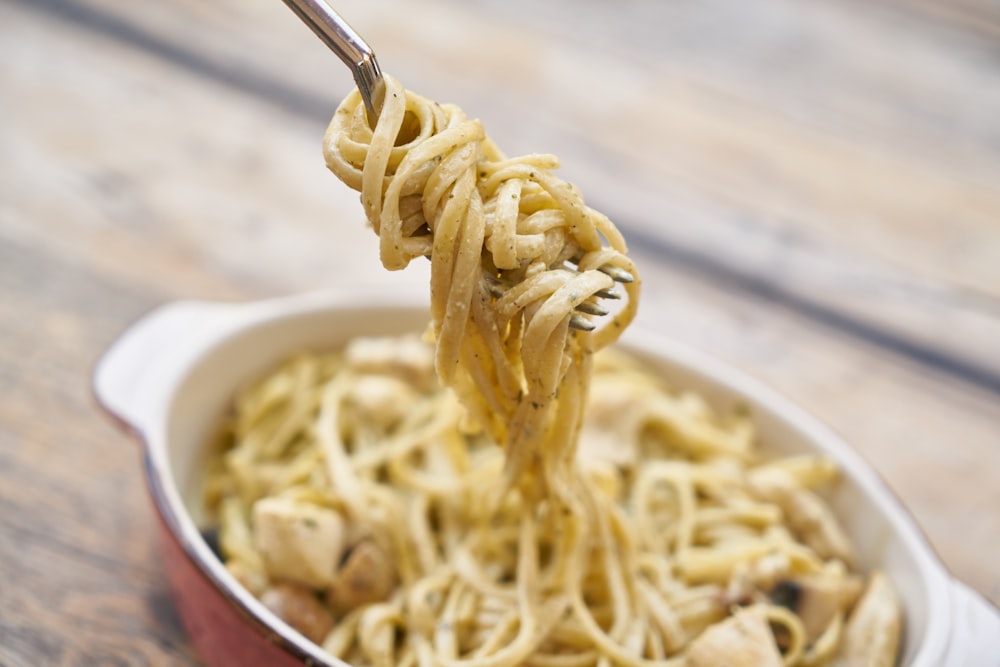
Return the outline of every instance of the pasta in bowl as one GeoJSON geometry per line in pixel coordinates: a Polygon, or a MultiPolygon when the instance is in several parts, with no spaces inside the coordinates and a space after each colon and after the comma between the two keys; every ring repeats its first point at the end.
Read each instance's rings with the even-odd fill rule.
{"type": "MultiPolygon", "coordinates": [[[[165,562],[182,616],[200,652],[209,664],[224,666],[266,661],[275,665],[342,664],[287,623],[251,593],[213,553],[199,532],[210,522],[203,496],[212,458],[211,443],[238,392],[260,380],[295,353],[303,350],[334,351],[361,337],[394,337],[423,329],[428,315],[418,299],[384,294],[320,293],[252,304],[236,305],[184,302],[163,308],[136,324],[105,355],[95,373],[95,392],[106,409],[142,438],[151,492],[163,521],[165,562]]],[[[854,546],[860,571],[881,570],[900,596],[905,622],[899,665],[987,665],[998,622],[994,610],[945,573],[914,524],[873,472],[829,430],[762,385],[707,357],[651,332],[633,331],[623,338],[624,347],[669,386],[697,394],[719,415],[734,415],[744,408],[767,461],[830,460],[841,471],[842,479],[830,488],[829,502],[854,546]]],[[[652,539],[681,539],[676,533],[652,539]]]]}
{"type": "Polygon", "coordinates": [[[894,660],[901,622],[895,594],[880,573],[866,579],[855,572],[854,548],[834,515],[814,489],[834,483],[838,468],[828,457],[804,455],[762,460],[755,447],[751,418],[742,412],[722,419],[694,392],[675,392],[631,355],[616,350],[598,353],[577,456],[586,527],[560,521],[555,513],[572,511],[547,498],[505,492],[504,453],[470,419],[455,396],[435,382],[432,346],[413,335],[357,338],[333,353],[297,355],[239,394],[221,453],[210,471],[207,503],[221,522],[221,548],[228,570],[282,619],[349,664],[592,665],[608,654],[621,664],[714,665],[752,654],[755,666],[826,664],[838,653],[894,660]]]}

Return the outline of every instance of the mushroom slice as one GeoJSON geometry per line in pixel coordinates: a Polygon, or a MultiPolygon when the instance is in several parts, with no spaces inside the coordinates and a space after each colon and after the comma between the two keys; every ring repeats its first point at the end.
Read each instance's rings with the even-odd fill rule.
{"type": "Polygon", "coordinates": [[[386,600],[397,586],[398,578],[390,560],[386,553],[371,540],[363,540],[350,549],[334,580],[327,590],[326,601],[339,615],[362,606],[386,600]]]}
{"type": "Polygon", "coordinates": [[[795,577],[781,580],[771,589],[769,596],[774,603],[787,608],[796,614],[802,622],[808,643],[811,643],[824,633],[839,612],[845,611],[852,606],[860,594],[862,585],[860,578],[855,576],[840,577],[819,575],[795,577]]]}
{"type": "Polygon", "coordinates": [[[277,616],[315,643],[322,642],[333,627],[334,622],[331,615],[311,590],[302,586],[291,584],[277,584],[266,589],[260,596],[260,601],[277,616]]]}

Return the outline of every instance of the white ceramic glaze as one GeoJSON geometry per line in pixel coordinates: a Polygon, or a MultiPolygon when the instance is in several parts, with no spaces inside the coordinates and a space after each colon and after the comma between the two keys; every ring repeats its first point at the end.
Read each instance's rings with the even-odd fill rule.
{"type": "MultiPolygon", "coordinates": [[[[268,612],[236,584],[200,538],[198,524],[203,520],[200,498],[204,447],[238,387],[257,377],[296,350],[334,348],[356,336],[419,331],[427,322],[426,302],[418,296],[353,291],[316,293],[246,304],[179,302],[160,308],[133,325],[108,351],[95,370],[94,389],[99,401],[113,415],[141,436],[147,447],[148,474],[158,508],[190,558],[213,581],[226,588],[240,610],[276,629],[290,646],[319,665],[337,664],[268,612]]],[[[677,386],[695,389],[722,409],[738,403],[750,406],[765,448],[781,452],[822,451],[838,461],[846,477],[830,498],[859,548],[863,566],[884,569],[901,595],[907,619],[901,664],[910,667],[998,667],[1000,660],[1000,612],[946,572],[911,518],[877,475],[832,431],[763,384],[695,350],[650,331],[630,330],[622,341],[677,386]]]]}

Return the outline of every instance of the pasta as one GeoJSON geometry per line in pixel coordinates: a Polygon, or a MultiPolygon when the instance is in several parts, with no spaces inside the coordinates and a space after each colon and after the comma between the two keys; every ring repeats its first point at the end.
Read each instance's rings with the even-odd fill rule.
{"type": "Polygon", "coordinates": [[[380,238],[380,258],[386,269],[403,269],[413,258],[431,257],[431,318],[436,347],[436,371],[443,384],[456,389],[474,419],[507,451],[507,481],[540,492],[552,481],[555,469],[571,459],[578,428],[580,398],[585,395],[591,353],[613,342],[635,316],[640,286],[623,238],[607,217],[586,206],[577,190],[551,173],[558,163],[554,156],[538,155],[508,159],[487,139],[481,124],[452,105],[439,105],[406,91],[388,76],[385,103],[374,134],[369,127],[357,91],[338,108],[323,143],[328,166],[344,183],[360,191],[367,216],[380,238]],[[614,285],[610,272],[625,272],[633,278],[625,287],[625,306],[592,332],[578,332],[570,326],[575,309],[614,285]]]}
{"type": "Polygon", "coordinates": [[[880,636],[881,659],[894,660],[899,636],[899,606],[882,575],[858,575],[852,546],[818,491],[838,478],[833,463],[810,455],[765,462],[756,451],[749,415],[716,415],[700,397],[671,388],[631,357],[608,347],[635,316],[640,282],[620,234],[606,217],[587,207],[576,190],[555,176],[552,156],[505,157],[460,109],[415,96],[388,76],[385,107],[373,132],[355,91],[337,111],[323,144],[329,168],[360,195],[387,269],[402,269],[414,258],[431,258],[431,324],[426,335],[354,340],[343,351],[295,356],[238,397],[222,453],[206,487],[208,504],[219,516],[221,548],[229,571],[278,615],[332,654],[358,667],[653,667],[881,664],[849,661],[869,650],[852,636],[880,636]],[[615,288],[625,295],[617,309],[592,321],[583,318],[615,288]]]}

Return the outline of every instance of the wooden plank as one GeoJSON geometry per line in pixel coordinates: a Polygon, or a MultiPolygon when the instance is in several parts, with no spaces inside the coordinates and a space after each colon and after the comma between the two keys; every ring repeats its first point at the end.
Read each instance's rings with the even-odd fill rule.
{"type": "MultiPolygon", "coordinates": [[[[528,27],[516,21],[521,4],[463,6],[431,2],[407,22],[383,22],[384,6],[345,2],[341,10],[366,27],[385,62],[399,64],[399,74],[415,88],[480,111],[492,132],[515,153],[538,147],[564,156],[565,172],[659,255],[661,262],[679,254],[695,259],[701,270],[729,273],[737,290],[755,282],[789,302],[803,302],[828,322],[841,322],[903,353],[914,354],[987,387],[1000,388],[1000,353],[991,342],[999,338],[1000,234],[992,223],[1000,213],[1000,168],[991,118],[1000,112],[996,69],[972,51],[952,49],[954,37],[929,21],[894,25],[893,16],[832,2],[808,8],[772,0],[763,12],[717,2],[704,7],[641,5],[629,12],[586,11],[560,22],[558,2],[547,6],[528,27]],[[794,69],[767,76],[767,66],[793,58],[794,69]],[[936,108],[937,100],[972,98],[977,103],[936,108]],[[627,123],[616,121],[623,105],[632,112],[627,123]],[[598,45],[581,36],[601,34],[598,45]],[[481,71],[499,73],[484,81],[481,71]]],[[[240,61],[255,72],[240,85],[262,96],[288,78],[295,90],[276,100],[319,124],[319,101],[304,109],[298,100],[309,97],[302,71],[330,72],[331,58],[283,6],[239,4],[237,8],[180,5],[172,20],[131,9],[113,10],[159,40],[185,26],[185,41],[174,46],[198,55],[172,61],[232,85],[240,61]],[[247,21],[245,41],[269,46],[245,57],[242,44],[218,39],[231,9],[247,21]]],[[[335,61],[331,81],[347,81],[335,61]]],[[[114,3],[94,2],[93,7],[109,12],[114,3]]]]}
{"type": "Polygon", "coordinates": [[[97,352],[118,333],[122,325],[156,303],[157,295],[136,291],[116,277],[104,278],[91,271],[64,264],[61,258],[32,246],[7,241],[0,244],[0,385],[4,398],[0,406],[0,568],[0,665],[15,667],[97,664],[197,664],[166,593],[151,507],[145,490],[138,447],[99,418],[91,402],[86,381],[97,352]]]}
{"type": "Polygon", "coordinates": [[[356,194],[338,186],[323,166],[319,143],[326,122],[306,121],[259,98],[232,98],[226,86],[194,76],[159,57],[61,21],[40,20],[17,5],[3,5],[1,19],[20,27],[3,45],[7,57],[0,67],[0,79],[11,98],[27,105],[0,108],[0,147],[22,167],[0,173],[0,190],[17,196],[4,207],[4,235],[57,248],[69,256],[100,264],[127,280],[167,288],[169,294],[190,296],[233,296],[232,282],[207,285],[205,268],[233,277],[257,293],[342,284],[367,271],[375,282],[406,283],[399,275],[367,270],[377,244],[374,235],[363,227],[356,194]],[[156,247],[156,259],[136,264],[121,261],[121,257],[141,256],[143,246],[156,247]],[[336,248],[330,244],[331,229],[336,230],[336,248]]]}
{"type": "Polygon", "coordinates": [[[934,23],[967,37],[971,34],[995,40],[1000,34],[1000,6],[991,0],[957,0],[946,3],[935,2],[931,0],[878,0],[874,2],[863,2],[867,6],[881,6],[883,11],[892,12],[897,16],[926,23],[934,23]]]}

